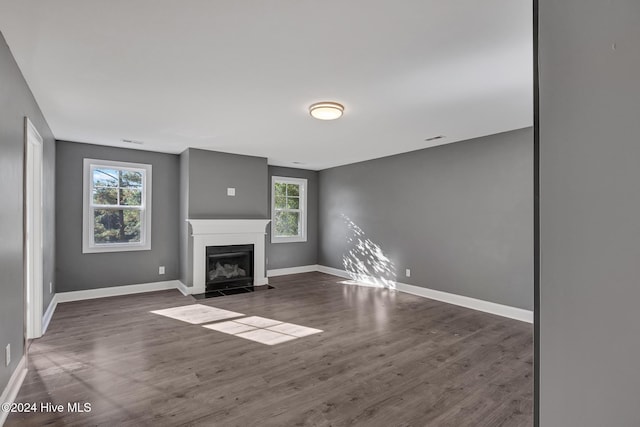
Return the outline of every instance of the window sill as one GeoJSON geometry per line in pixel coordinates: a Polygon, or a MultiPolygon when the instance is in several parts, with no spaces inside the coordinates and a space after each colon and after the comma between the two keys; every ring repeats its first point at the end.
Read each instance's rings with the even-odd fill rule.
{"type": "Polygon", "coordinates": [[[106,253],[121,252],[140,251],[144,251],[151,250],[150,245],[129,245],[117,246],[113,246],[97,247],[84,247],[82,253],[106,253]]]}
{"type": "Polygon", "coordinates": [[[272,244],[289,243],[302,243],[307,242],[307,238],[305,237],[293,237],[291,238],[272,238],[271,241],[272,244]]]}

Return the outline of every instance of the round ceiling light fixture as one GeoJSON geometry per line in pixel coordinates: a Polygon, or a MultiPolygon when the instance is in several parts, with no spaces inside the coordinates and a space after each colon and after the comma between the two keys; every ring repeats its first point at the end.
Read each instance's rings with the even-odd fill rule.
{"type": "Polygon", "coordinates": [[[338,103],[334,102],[319,102],[312,104],[309,108],[310,115],[315,118],[321,120],[334,120],[340,118],[343,114],[344,110],[344,106],[338,103]]]}

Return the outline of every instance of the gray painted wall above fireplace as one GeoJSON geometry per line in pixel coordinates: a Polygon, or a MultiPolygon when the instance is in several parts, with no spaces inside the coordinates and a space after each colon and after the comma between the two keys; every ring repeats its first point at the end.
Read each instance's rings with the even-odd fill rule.
{"type": "Polygon", "coordinates": [[[192,250],[192,240],[186,219],[269,219],[268,188],[268,167],[266,158],[246,156],[191,148],[180,154],[180,192],[179,196],[180,212],[180,246],[179,244],[181,271],[180,280],[187,286],[191,287],[193,283],[192,270],[193,257],[192,250]],[[227,188],[235,188],[235,196],[227,196],[227,188]]]}

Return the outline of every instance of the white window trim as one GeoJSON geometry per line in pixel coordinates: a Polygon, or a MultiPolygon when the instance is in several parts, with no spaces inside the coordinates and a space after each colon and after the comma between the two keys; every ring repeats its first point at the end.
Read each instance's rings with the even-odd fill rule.
{"type": "Polygon", "coordinates": [[[271,185],[271,212],[272,216],[271,225],[271,243],[282,243],[307,242],[307,180],[308,179],[276,176],[272,176],[271,185]],[[301,222],[300,227],[302,232],[300,236],[290,237],[277,237],[275,234],[275,217],[275,183],[277,182],[300,185],[300,190],[301,222]]]}
{"type": "Polygon", "coordinates": [[[152,166],[148,164],[144,164],[93,159],[85,158],[83,164],[83,235],[82,240],[83,248],[82,253],[98,253],[132,251],[151,250],[151,210],[152,202],[151,198],[152,194],[152,166]],[[91,199],[91,167],[97,165],[103,167],[107,167],[133,169],[143,170],[145,173],[143,179],[142,209],[144,217],[144,223],[141,229],[141,241],[138,243],[121,243],[95,244],[93,229],[94,226],[90,203],[91,199]]]}

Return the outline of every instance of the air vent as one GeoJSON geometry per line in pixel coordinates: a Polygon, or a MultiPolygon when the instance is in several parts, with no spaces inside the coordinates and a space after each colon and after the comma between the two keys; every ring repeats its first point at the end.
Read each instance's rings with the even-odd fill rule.
{"type": "Polygon", "coordinates": [[[144,143],[143,141],[127,139],[121,139],[122,142],[132,144],[143,145],[144,143]]]}
{"type": "Polygon", "coordinates": [[[439,136],[429,137],[431,138],[426,138],[425,141],[428,142],[436,140],[445,138],[445,136],[443,135],[437,135],[439,136]]]}

